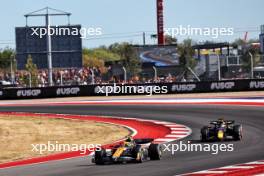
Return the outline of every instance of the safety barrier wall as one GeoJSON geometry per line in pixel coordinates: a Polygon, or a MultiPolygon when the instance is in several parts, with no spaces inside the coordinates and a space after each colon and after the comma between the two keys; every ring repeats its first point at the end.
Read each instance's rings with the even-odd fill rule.
{"type": "Polygon", "coordinates": [[[63,97],[86,96],[108,96],[131,95],[143,95],[166,94],[191,93],[217,92],[240,91],[247,91],[264,90],[264,79],[249,79],[245,80],[230,80],[226,81],[206,82],[192,82],[170,83],[160,83],[138,84],[117,84],[97,85],[75,86],[53,87],[22,88],[6,88],[0,89],[0,99],[13,99],[42,98],[63,97]]]}

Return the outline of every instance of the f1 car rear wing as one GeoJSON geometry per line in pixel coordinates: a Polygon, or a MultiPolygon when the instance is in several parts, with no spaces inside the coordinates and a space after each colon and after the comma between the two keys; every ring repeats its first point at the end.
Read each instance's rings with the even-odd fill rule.
{"type": "MultiPolygon", "coordinates": [[[[224,122],[228,125],[234,124],[236,122],[233,120],[224,120],[224,122]]],[[[223,122],[216,120],[218,121],[211,121],[210,124],[215,125],[222,123],[223,122]]]]}

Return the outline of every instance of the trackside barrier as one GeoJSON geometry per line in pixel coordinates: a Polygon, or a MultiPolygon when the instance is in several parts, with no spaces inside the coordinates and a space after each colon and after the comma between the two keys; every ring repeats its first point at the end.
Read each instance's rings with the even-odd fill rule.
{"type": "Polygon", "coordinates": [[[0,100],[11,99],[17,99],[48,98],[63,97],[86,96],[109,96],[132,95],[143,95],[166,94],[193,93],[220,92],[245,91],[249,91],[264,90],[264,79],[248,79],[246,80],[236,80],[208,82],[198,82],[164,83],[135,84],[117,84],[97,85],[75,86],[53,87],[47,87],[25,88],[4,88],[0,89],[0,100]]]}

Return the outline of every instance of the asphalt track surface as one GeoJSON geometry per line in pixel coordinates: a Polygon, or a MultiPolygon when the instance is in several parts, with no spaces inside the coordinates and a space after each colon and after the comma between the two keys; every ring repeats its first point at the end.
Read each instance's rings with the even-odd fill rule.
{"type": "Polygon", "coordinates": [[[0,176],[91,176],[102,176],[106,175],[121,176],[138,176],[142,175],[157,176],[169,176],[203,170],[241,163],[264,159],[264,119],[264,107],[243,106],[203,105],[81,105],[71,105],[65,106],[45,106],[23,107],[0,107],[0,111],[25,112],[59,113],[70,114],[101,115],[142,118],[147,119],[161,120],[179,123],[186,125],[192,129],[194,133],[183,140],[186,144],[187,139],[197,143],[200,135],[200,128],[211,120],[214,120],[221,117],[227,119],[232,119],[239,123],[243,124],[243,140],[234,142],[229,141],[224,143],[234,143],[234,152],[220,152],[217,156],[207,152],[177,152],[173,156],[170,152],[163,153],[163,158],[159,161],[148,161],[142,164],[124,164],[97,166],[92,164],[89,157],[76,158],[67,160],[55,161],[39,164],[23,166],[0,170],[0,176]]]}

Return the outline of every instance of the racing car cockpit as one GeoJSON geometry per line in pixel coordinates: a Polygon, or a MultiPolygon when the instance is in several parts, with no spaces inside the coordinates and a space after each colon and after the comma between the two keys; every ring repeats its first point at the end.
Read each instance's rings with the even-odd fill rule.
{"type": "Polygon", "coordinates": [[[127,136],[126,140],[124,142],[124,147],[133,147],[135,145],[135,141],[133,140],[132,136],[127,136]]]}

